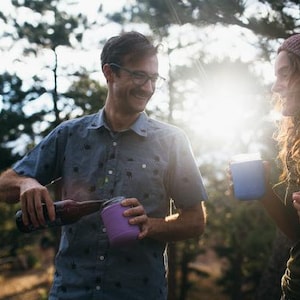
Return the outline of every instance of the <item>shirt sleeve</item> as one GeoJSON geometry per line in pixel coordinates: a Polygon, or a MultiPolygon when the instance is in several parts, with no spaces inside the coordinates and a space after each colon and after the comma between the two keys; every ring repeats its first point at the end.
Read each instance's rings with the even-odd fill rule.
{"type": "Polygon", "coordinates": [[[20,175],[26,176],[34,178],[38,181],[43,185],[45,185],[49,183],[53,180],[61,176],[61,168],[59,167],[62,163],[64,152],[63,148],[64,146],[64,141],[67,139],[62,136],[64,131],[62,126],[59,126],[50,133],[36,146],[30,151],[20,160],[13,165],[14,171],[20,175]]]}
{"type": "Polygon", "coordinates": [[[169,178],[170,194],[177,208],[183,209],[188,208],[200,203],[202,201],[206,201],[208,198],[203,182],[203,179],[198,166],[197,166],[195,158],[192,151],[190,143],[186,135],[183,131],[179,131],[173,140],[173,147],[171,147],[171,164],[169,178]]]}

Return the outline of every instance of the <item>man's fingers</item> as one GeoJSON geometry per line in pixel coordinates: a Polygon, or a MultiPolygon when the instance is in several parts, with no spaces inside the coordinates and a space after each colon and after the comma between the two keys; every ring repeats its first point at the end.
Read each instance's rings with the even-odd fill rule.
{"type": "Polygon", "coordinates": [[[50,221],[54,221],[55,219],[55,210],[53,202],[47,190],[45,190],[45,192],[43,196],[44,202],[46,206],[48,214],[50,221]]]}
{"type": "Polygon", "coordinates": [[[41,189],[36,189],[28,190],[23,193],[20,198],[21,203],[21,207],[23,214],[23,221],[25,225],[32,223],[36,227],[43,225],[45,225],[46,220],[44,214],[43,203],[45,203],[48,212],[49,218],[52,222],[55,218],[55,212],[53,203],[51,198],[46,188],[41,189]]]}
{"type": "Polygon", "coordinates": [[[27,203],[26,199],[22,199],[22,196],[20,200],[21,202],[21,209],[23,213],[22,214],[22,219],[24,224],[27,225],[30,223],[29,216],[27,210],[27,203]]]}

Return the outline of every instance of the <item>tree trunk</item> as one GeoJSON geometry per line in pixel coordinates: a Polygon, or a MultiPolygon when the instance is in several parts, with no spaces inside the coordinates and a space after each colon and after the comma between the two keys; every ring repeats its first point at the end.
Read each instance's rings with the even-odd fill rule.
{"type": "Polygon", "coordinates": [[[177,285],[176,270],[176,243],[169,243],[168,248],[168,300],[176,300],[176,289],[177,285]]]}

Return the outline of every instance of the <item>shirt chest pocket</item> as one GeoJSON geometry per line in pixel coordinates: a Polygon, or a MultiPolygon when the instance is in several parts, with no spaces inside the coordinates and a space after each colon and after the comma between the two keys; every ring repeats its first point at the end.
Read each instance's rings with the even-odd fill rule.
{"type": "Polygon", "coordinates": [[[133,161],[128,161],[125,165],[122,176],[124,187],[128,195],[142,199],[146,200],[155,196],[156,200],[159,195],[159,198],[166,196],[166,187],[165,183],[166,181],[167,171],[166,164],[161,162],[145,161],[141,162],[133,161]]]}

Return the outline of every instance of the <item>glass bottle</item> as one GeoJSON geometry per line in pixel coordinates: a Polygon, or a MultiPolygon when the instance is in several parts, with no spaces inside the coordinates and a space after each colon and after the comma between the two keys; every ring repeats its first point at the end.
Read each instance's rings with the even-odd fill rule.
{"type": "Polygon", "coordinates": [[[70,199],[54,202],[55,214],[55,221],[50,221],[46,205],[44,203],[42,204],[43,212],[45,220],[45,225],[41,225],[35,228],[31,222],[27,225],[24,224],[22,218],[22,211],[20,210],[17,211],[15,217],[17,228],[22,232],[27,233],[51,227],[66,225],[71,224],[76,222],[84,216],[100,210],[105,200],[92,200],[79,202],[70,199]]]}

